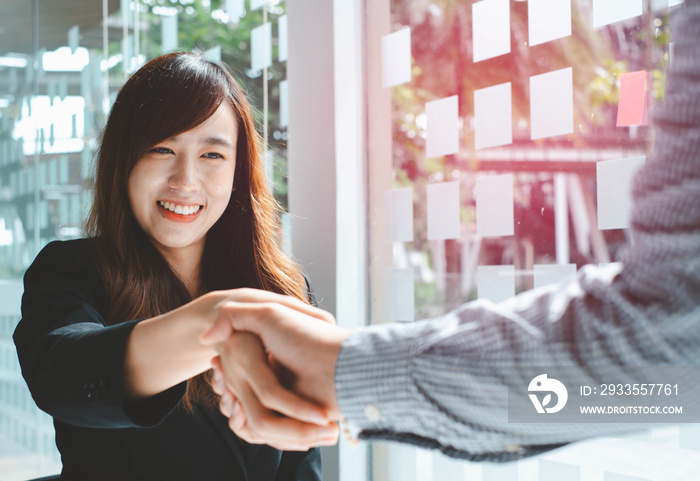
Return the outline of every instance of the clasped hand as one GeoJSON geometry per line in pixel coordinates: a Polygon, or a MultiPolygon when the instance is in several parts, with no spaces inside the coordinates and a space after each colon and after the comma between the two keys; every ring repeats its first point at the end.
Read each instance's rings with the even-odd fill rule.
{"type": "Polygon", "coordinates": [[[267,444],[278,449],[304,451],[313,446],[331,445],[337,443],[339,431],[336,421],[341,415],[335,396],[334,379],[335,362],[342,344],[349,332],[336,326],[332,315],[293,298],[265,291],[250,289],[238,289],[226,298],[218,308],[218,316],[211,328],[200,337],[201,344],[214,346],[219,355],[212,360],[214,371],[212,386],[221,397],[220,410],[229,420],[229,426],[241,439],[254,444],[267,444]]]}

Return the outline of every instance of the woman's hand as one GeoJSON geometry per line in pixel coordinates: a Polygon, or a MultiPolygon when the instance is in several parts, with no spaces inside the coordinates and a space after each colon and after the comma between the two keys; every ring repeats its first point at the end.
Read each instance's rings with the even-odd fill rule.
{"type": "Polygon", "coordinates": [[[335,360],[348,331],[336,327],[330,314],[294,299],[276,294],[251,291],[241,295],[238,299],[251,302],[232,302],[227,305],[218,321],[201,339],[204,344],[218,344],[220,356],[213,364],[220,373],[214,381],[215,389],[222,394],[221,411],[230,418],[230,426],[241,438],[254,443],[264,443],[285,448],[332,444],[337,441],[338,429],[334,423],[331,430],[319,430],[309,425],[319,420],[304,413],[308,408],[307,399],[323,407],[326,420],[337,420],[341,415],[335,398],[334,377],[335,360]],[[299,395],[287,391],[278,378],[280,372],[292,376],[287,382],[299,395]],[[265,351],[269,352],[277,365],[274,372],[265,351]],[[247,330],[257,335],[246,334],[240,333],[247,330]],[[274,412],[284,413],[287,417],[282,417],[274,412]],[[289,418],[305,421],[300,423],[289,418]]]}
{"type": "MultiPolygon", "coordinates": [[[[213,344],[205,345],[200,342],[201,335],[215,326],[224,326],[239,303],[267,303],[282,299],[286,304],[302,311],[324,317],[324,313],[309,306],[298,300],[268,292],[251,289],[236,289],[208,293],[178,308],[159,316],[141,321],[135,325],[127,341],[125,352],[125,387],[128,397],[135,399],[147,398],[164,391],[211,368],[211,361],[219,353],[213,344]]],[[[220,341],[227,339],[233,333],[233,329],[223,330],[219,328],[217,332],[220,341]]]]}
{"type": "Polygon", "coordinates": [[[222,355],[213,360],[214,374],[212,385],[215,391],[221,395],[220,411],[229,418],[229,426],[241,438],[250,443],[257,444],[267,444],[280,450],[305,451],[316,445],[331,445],[337,443],[338,427],[330,422],[321,408],[286,389],[279,383],[270,360],[257,336],[246,332],[236,332],[226,341],[217,345],[222,355]],[[226,378],[224,378],[222,361],[226,363],[226,378]]]}

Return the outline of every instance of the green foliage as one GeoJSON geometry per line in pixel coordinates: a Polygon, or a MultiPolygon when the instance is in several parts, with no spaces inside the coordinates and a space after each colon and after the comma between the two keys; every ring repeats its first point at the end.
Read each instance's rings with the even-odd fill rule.
{"type": "Polygon", "coordinates": [[[627,61],[618,61],[611,59],[604,59],[602,67],[596,68],[596,76],[589,85],[590,100],[592,107],[612,106],[617,105],[619,98],[619,81],[620,75],[630,72],[627,61]]]}

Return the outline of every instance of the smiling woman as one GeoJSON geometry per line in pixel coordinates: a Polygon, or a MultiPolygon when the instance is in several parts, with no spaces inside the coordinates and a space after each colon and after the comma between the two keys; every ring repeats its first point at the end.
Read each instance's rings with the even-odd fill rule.
{"type": "MultiPolygon", "coordinates": [[[[57,443],[63,462],[62,479],[114,479],[320,479],[320,456],[300,439],[297,452],[280,452],[272,447],[246,444],[229,431],[227,421],[216,408],[218,397],[211,389],[209,367],[218,354],[216,346],[202,346],[198,337],[222,315],[231,301],[265,300],[266,292],[235,288],[249,287],[290,295],[307,304],[312,300],[307,283],[294,262],[283,255],[276,240],[277,205],[269,192],[258,150],[258,139],[247,100],[228,70],[193,53],[175,53],[156,58],[136,72],[121,89],[105,127],[97,161],[94,203],[87,224],[87,239],[51,243],[43,249],[25,275],[22,317],[14,336],[24,377],[38,406],[54,417],[57,443]]],[[[306,402],[306,421],[323,418],[321,411],[306,402]]],[[[335,432],[335,428],[320,425],[317,430],[335,432]]]]}
{"type": "Polygon", "coordinates": [[[160,142],[139,158],[128,179],[128,189],[129,201],[135,218],[153,244],[172,266],[177,266],[177,273],[192,293],[198,292],[200,283],[197,263],[187,259],[201,259],[207,233],[224,212],[231,198],[236,162],[236,152],[235,148],[237,128],[233,110],[229,104],[223,103],[208,120],[188,131],[160,142]]]}

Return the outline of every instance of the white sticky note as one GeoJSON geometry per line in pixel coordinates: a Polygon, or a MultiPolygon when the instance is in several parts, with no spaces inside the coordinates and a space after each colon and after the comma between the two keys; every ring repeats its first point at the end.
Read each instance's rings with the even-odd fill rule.
{"type": "Polygon", "coordinates": [[[560,481],[564,480],[569,481],[580,481],[581,479],[580,467],[576,465],[554,461],[540,459],[538,463],[539,481],[560,481]]]}
{"type": "Polygon", "coordinates": [[[530,77],[531,139],[537,139],[573,133],[573,76],[572,67],[530,77]]]}
{"type": "Polygon", "coordinates": [[[528,0],[528,20],[529,46],[534,46],[571,35],[571,0],[528,0]]]}
{"type": "Polygon", "coordinates": [[[403,188],[385,191],[385,208],[386,230],[386,237],[388,242],[409,242],[413,241],[413,188],[403,188]]]}
{"type": "Polygon", "coordinates": [[[164,16],[161,23],[161,46],[163,54],[176,50],[178,47],[178,19],[177,14],[170,16],[164,16]]]}
{"type": "Polygon", "coordinates": [[[251,70],[258,71],[271,66],[272,62],[271,37],[271,23],[266,23],[251,30],[251,70]]]}
{"type": "Polygon", "coordinates": [[[385,88],[411,81],[411,29],[407,27],[382,37],[382,84],[385,88]]]}
{"type": "Polygon", "coordinates": [[[576,264],[566,264],[562,265],[556,264],[534,264],[534,288],[538,288],[544,286],[552,284],[557,284],[563,280],[576,274],[576,264]]]}
{"type": "Polygon", "coordinates": [[[426,103],[427,128],[426,151],[427,158],[457,153],[459,149],[458,97],[457,95],[426,103]]]}
{"type": "Polygon", "coordinates": [[[472,5],[473,49],[473,61],[477,62],[509,53],[511,49],[510,40],[510,9],[509,0],[483,0],[472,5]]]}
{"type": "Polygon", "coordinates": [[[597,174],[597,202],[598,230],[628,228],[630,223],[631,197],[632,180],[638,169],[644,165],[646,156],[635,157],[598,162],[596,166],[597,174]]]}
{"type": "Polygon", "coordinates": [[[478,177],[476,183],[476,223],[477,233],[480,237],[509,236],[514,234],[513,174],[478,177]]]}
{"type": "Polygon", "coordinates": [[[226,0],[225,4],[226,12],[229,18],[229,22],[238,22],[241,17],[245,15],[245,9],[244,0],[226,0]]]}
{"type": "Polygon", "coordinates": [[[250,9],[252,10],[256,10],[260,8],[265,4],[265,0],[250,0],[250,9]]]}
{"type": "Polygon", "coordinates": [[[282,62],[286,61],[288,57],[288,45],[287,41],[288,37],[288,24],[287,15],[279,16],[278,23],[278,53],[279,61],[282,62]]]}
{"type": "Polygon", "coordinates": [[[427,187],[427,216],[428,240],[457,239],[460,237],[460,212],[459,183],[455,181],[435,184],[429,184],[427,187]]]}
{"type": "Polygon", "coordinates": [[[475,148],[479,149],[510,144],[512,143],[512,116],[511,83],[506,83],[474,91],[475,127],[475,148]]]}
{"type": "Polygon", "coordinates": [[[508,266],[503,265],[499,266],[477,266],[477,297],[480,299],[486,299],[491,301],[497,303],[507,300],[515,295],[515,273],[514,266],[508,266]]]}
{"type": "Polygon", "coordinates": [[[643,0],[593,0],[592,5],[593,27],[596,28],[639,16],[643,14],[643,0]]]}
{"type": "Polygon", "coordinates": [[[280,117],[279,124],[281,128],[287,128],[289,120],[288,117],[288,80],[282,80],[279,85],[279,100],[280,104],[279,109],[279,113],[280,117]]]}
{"type": "Polygon", "coordinates": [[[386,272],[386,315],[388,321],[415,321],[415,309],[414,278],[413,269],[395,269],[389,268],[386,272]]]}

